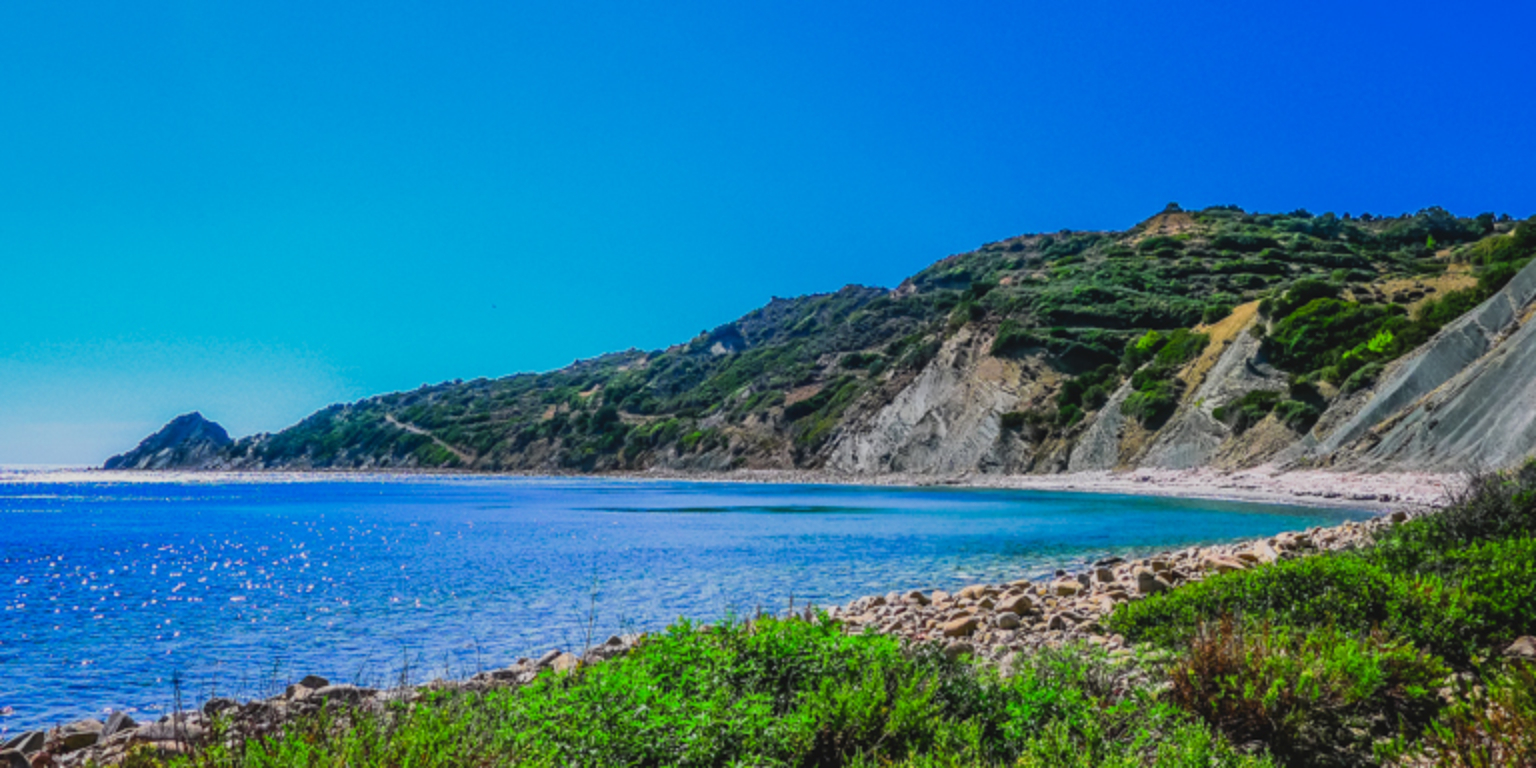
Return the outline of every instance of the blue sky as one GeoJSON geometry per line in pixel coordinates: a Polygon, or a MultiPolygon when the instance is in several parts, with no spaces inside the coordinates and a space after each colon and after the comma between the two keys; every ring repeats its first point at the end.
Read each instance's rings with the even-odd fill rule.
{"type": "Polygon", "coordinates": [[[1536,214],[1536,60],[1529,56],[1530,3],[607,3],[309,3],[4,3],[0,16],[0,463],[98,463],[181,412],[199,409],[237,434],[278,429],[329,403],[443,380],[547,369],[613,349],[665,347],[779,296],[833,290],[849,282],[890,286],[940,257],[1025,231],[1127,227],[1175,200],[1187,206],[1234,203],[1250,209],[1398,213],[1438,204],[1460,213],[1536,214]]]}

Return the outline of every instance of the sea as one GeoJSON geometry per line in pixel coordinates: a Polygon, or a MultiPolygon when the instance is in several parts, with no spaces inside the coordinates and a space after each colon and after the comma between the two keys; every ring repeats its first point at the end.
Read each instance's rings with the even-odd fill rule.
{"type": "Polygon", "coordinates": [[[557,648],[578,650],[614,635],[662,630],[677,621],[716,622],[844,603],[862,595],[1049,576],[1110,555],[1131,556],[1367,518],[1365,511],[1220,501],[1065,492],[520,477],[152,474],[0,471],[0,735],[126,710],[142,721],[214,696],[262,697],[307,674],[373,686],[468,676],[557,648]]]}

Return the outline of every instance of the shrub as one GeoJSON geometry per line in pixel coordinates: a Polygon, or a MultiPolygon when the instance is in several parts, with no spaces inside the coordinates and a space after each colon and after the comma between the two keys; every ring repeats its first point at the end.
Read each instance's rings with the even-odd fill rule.
{"type": "Polygon", "coordinates": [[[385,715],[358,713],[346,729],[321,715],[300,721],[279,735],[214,746],[183,764],[224,768],[282,765],[419,766],[505,765],[664,766],[1085,765],[1264,766],[1266,757],[1242,755],[1196,718],[1157,700],[1145,686],[1112,667],[1103,653],[1077,648],[1024,657],[1008,679],[962,660],[950,660],[934,645],[904,650],[895,638],[871,633],[847,636],[836,622],[762,619],[752,624],[727,623],[706,629],[683,623],[650,637],[625,656],[565,674],[547,673],[523,688],[485,693],[438,692],[412,704],[397,704],[385,715]]]}
{"type": "Polygon", "coordinates": [[[1278,297],[1272,300],[1269,306],[1270,314],[1277,319],[1284,319],[1296,310],[1318,299],[1334,299],[1338,297],[1341,288],[1336,284],[1312,278],[1303,278],[1294,283],[1278,297]]]}
{"type": "Polygon", "coordinates": [[[1428,536],[1444,547],[1500,538],[1536,536],[1536,459],[1515,470],[1502,472],[1474,474],[1444,509],[1408,526],[1402,526],[1389,532],[1386,538],[1415,536],[1428,536]]]}
{"type": "Polygon", "coordinates": [[[847,369],[862,369],[871,367],[874,364],[883,360],[883,356],[878,353],[866,353],[852,352],[844,355],[839,362],[840,366],[847,369]]]}
{"type": "Polygon", "coordinates": [[[1201,322],[1206,325],[1211,325],[1218,322],[1232,314],[1233,310],[1232,306],[1228,304],[1213,304],[1207,306],[1203,313],[1201,322]]]}
{"type": "Polygon", "coordinates": [[[1282,760],[1299,765],[1353,764],[1372,753],[1371,736],[1387,736],[1387,729],[1401,721],[1426,722],[1438,706],[1434,693],[1448,673],[1444,665],[1402,640],[1394,640],[1377,633],[1359,637],[1332,629],[1302,632],[1260,623],[1245,626],[1229,617],[1200,627],[1184,656],[1171,668],[1172,700],[1200,717],[1239,743],[1262,739],[1282,760]]]}
{"type": "Polygon", "coordinates": [[[1445,710],[1431,725],[1419,743],[1400,737],[1384,751],[1385,764],[1393,766],[1437,765],[1446,768],[1488,768],[1492,766],[1536,766],[1536,667],[1521,664],[1508,671],[1490,676],[1484,693],[1463,685],[1457,702],[1445,710]]]}
{"type": "Polygon", "coordinates": [[[1402,314],[1403,310],[1396,306],[1365,305],[1328,298],[1316,298],[1277,322],[1264,341],[1264,349],[1274,364],[1283,369],[1303,373],[1314,371],[1337,362],[1345,353],[1358,345],[1366,344],[1379,333],[1383,320],[1402,314]]]}
{"type": "Polygon", "coordinates": [[[1241,434],[1268,415],[1280,400],[1281,396],[1279,392],[1264,390],[1256,390],[1247,393],[1240,399],[1214,409],[1213,417],[1229,425],[1235,434],[1241,434]]]}
{"type": "Polygon", "coordinates": [[[1285,400],[1275,406],[1274,413],[1281,422],[1294,431],[1304,433],[1311,429],[1321,415],[1321,411],[1315,404],[1296,400],[1285,400]]]}
{"type": "Polygon", "coordinates": [[[1353,555],[1334,555],[1288,561],[1210,578],[1169,593],[1122,605],[1109,618],[1110,627],[1133,641],[1150,641],[1165,645],[1177,645],[1187,641],[1201,624],[1229,615],[1299,626],[1318,626],[1345,619],[1342,628],[1364,630],[1387,621],[1393,615],[1393,604],[1406,598],[1402,587],[1384,567],[1353,555]]]}
{"type": "Polygon", "coordinates": [[[1365,365],[1358,370],[1349,375],[1341,386],[1341,391],[1346,394],[1354,392],[1374,384],[1385,368],[1382,364],[1374,362],[1365,365]]]}

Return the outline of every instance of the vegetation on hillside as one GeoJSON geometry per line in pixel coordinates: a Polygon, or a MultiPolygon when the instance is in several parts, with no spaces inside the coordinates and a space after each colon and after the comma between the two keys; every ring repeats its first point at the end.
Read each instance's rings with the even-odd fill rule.
{"type": "MultiPolygon", "coordinates": [[[[780,300],[669,349],[608,354],[554,372],[446,383],[331,407],[276,435],[248,438],[227,450],[234,459],[259,466],[401,466],[599,470],[647,467],[817,466],[840,430],[884,405],[938,354],[945,340],[966,332],[990,342],[990,355],[1041,358],[1067,381],[1048,410],[1011,414],[1004,425],[1043,434],[1071,431],[1127,381],[1133,387],[1121,410],[1152,429],[1169,416],[1184,393],[1176,369],[1199,353],[1206,337],[1194,326],[1219,321],[1242,302],[1263,301],[1266,354],[1300,384],[1328,383],[1331,392],[1367,386],[1388,362],[1412,349],[1497,289],[1536,253],[1536,226],[1486,214],[1464,219],[1435,208],[1400,217],[1249,213],[1228,205],[1188,212],[1174,207],[1125,232],[1063,232],[1015,237],[939,261],[893,291],[853,286],[831,294],[780,300]],[[1471,274],[1477,285],[1428,297],[1383,296],[1376,290],[1382,281],[1442,275],[1449,270],[1471,274]]],[[[1239,425],[1274,411],[1294,429],[1307,429],[1327,402],[1303,390],[1271,403],[1225,404],[1239,425]]]]}

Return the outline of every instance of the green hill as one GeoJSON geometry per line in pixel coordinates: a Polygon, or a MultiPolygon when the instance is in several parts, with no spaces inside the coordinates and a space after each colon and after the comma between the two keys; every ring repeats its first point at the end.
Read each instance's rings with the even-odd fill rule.
{"type": "Polygon", "coordinates": [[[200,468],[438,468],[593,471],[646,469],[831,468],[853,471],[940,469],[919,447],[923,419],[936,420],[938,446],[985,471],[1063,470],[1077,445],[1112,427],[1119,430],[1103,453],[1120,465],[1146,460],[1159,432],[1196,406],[1221,426],[1219,441],[1233,462],[1266,461],[1275,450],[1232,451],[1248,434],[1305,433],[1337,402],[1371,386],[1383,371],[1502,287],[1536,253],[1536,225],[1487,214],[1467,219],[1436,208],[1396,217],[1248,213],[1229,205],[1188,212],[1174,206],[1123,232],[1060,232],[1018,236],[940,260],[893,290],[852,286],[833,293],[780,300],[666,350],[616,352],[546,373],[452,382],[330,406],[282,432],[239,439],[200,468]],[[1211,346],[1211,328],[1258,301],[1250,335],[1271,382],[1218,403],[1190,402],[1213,353],[1234,343],[1231,332],[1211,346]],[[948,370],[959,380],[980,382],[1002,394],[973,403],[940,378],[948,370]],[[911,403],[919,398],[950,399],[927,415],[911,403]],[[976,444],[963,450],[942,448],[963,431],[976,444]]]}

